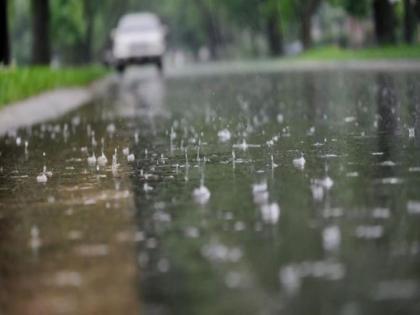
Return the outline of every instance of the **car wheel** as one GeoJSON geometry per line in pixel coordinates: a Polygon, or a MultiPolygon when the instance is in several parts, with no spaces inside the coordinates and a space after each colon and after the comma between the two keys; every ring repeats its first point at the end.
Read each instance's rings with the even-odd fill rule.
{"type": "Polygon", "coordinates": [[[124,73],[126,67],[125,64],[118,64],[116,67],[116,71],[121,74],[124,73]]]}
{"type": "Polygon", "coordinates": [[[159,72],[163,72],[163,62],[161,57],[160,57],[158,58],[157,58],[155,62],[157,67],[159,71],[159,72]]]}

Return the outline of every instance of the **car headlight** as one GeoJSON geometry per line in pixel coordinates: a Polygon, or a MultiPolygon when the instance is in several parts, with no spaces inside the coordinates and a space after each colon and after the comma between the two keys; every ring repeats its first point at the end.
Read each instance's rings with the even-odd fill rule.
{"type": "Polygon", "coordinates": [[[120,43],[116,42],[114,46],[114,54],[116,57],[121,56],[127,55],[129,52],[129,48],[126,44],[122,43],[120,43]]]}

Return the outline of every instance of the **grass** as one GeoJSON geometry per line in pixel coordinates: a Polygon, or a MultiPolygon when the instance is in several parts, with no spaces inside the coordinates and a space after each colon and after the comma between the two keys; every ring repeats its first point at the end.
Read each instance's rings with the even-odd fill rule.
{"type": "Polygon", "coordinates": [[[351,49],[344,49],[334,46],[330,46],[312,49],[305,52],[296,57],[299,60],[362,60],[385,59],[405,59],[407,60],[420,59],[420,45],[415,45],[411,46],[405,45],[400,46],[376,47],[355,50],[351,49]]]}
{"type": "Polygon", "coordinates": [[[79,86],[83,86],[105,75],[107,71],[103,67],[90,66],[88,67],[72,68],[52,69],[47,67],[7,68],[0,68],[0,107],[13,102],[21,100],[40,93],[44,91],[62,87],[79,86]]]}

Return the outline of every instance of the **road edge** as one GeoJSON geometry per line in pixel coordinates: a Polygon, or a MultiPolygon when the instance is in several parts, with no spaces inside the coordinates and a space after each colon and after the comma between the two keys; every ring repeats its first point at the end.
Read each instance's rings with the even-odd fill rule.
{"type": "Polygon", "coordinates": [[[89,103],[111,84],[112,78],[111,74],[97,80],[85,87],[66,87],[47,91],[20,101],[9,104],[0,110],[0,136],[10,133],[14,133],[17,129],[31,126],[35,124],[57,118],[72,110],[89,103]]]}

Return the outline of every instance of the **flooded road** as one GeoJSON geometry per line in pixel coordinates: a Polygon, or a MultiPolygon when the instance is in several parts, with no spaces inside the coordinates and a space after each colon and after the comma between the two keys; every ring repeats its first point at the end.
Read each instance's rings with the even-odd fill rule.
{"type": "Polygon", "coordinates": [[[123,78],[117,78],[103,98],[57,120],[12,133],[0,139],[0,312],[7,314],[404,314],[419,314],[420,281],[420,74],[415,72],[315,71],[248,73],[172,76],[166,79],[149,69],[129,69],[123,78]]]}

